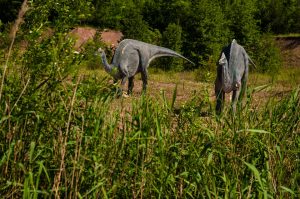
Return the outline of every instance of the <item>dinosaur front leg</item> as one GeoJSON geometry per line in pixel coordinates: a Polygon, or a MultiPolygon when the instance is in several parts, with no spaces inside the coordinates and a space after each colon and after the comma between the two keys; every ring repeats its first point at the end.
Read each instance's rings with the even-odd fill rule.
{"type": "Polygon", "coordinates": [[[128,79],[129,82],[128,83],[128,95],[132,94],[133,89],[134,85],[134,76],[133,76],[129,78],[128,79]]]}
{"type": "Polygon", "coordinates": [[[216,112],[219,116],[221,114],[223,107],[223,106],[225,99],[225,92],[221,90],[216,94],[216,112]]]}
{"type": "Polygon", "coordinates": [[[233,91],[232,100],[232,109],[234,114],[236,112],[236,108],[238,101],[239,103],[239,98],[240,92],[241,90],[239,86],[237,89],[233,91]]]}
{"type": "Polygon", "coordinates": [[[127,76],[126,76],[122,78],[121,83],[122,89],[124,87],[128,78],[127,76]]]}
{"type": "Polygon", "coordinates": [[[222,88],[221,82],[217,79],[215,83],[215,88],[216,104],[216,112],[218,115],[222,112],[223,106],[225,99],[225,93],[222,88]]]}
{"type": "Polygon", "coordinates": [[[239,98],[240,102],[245,95],[246,95],[247,89],[248,72],[248,67],[246,67],[245,70],[245,72],[242,78],[241,83],[241,90],[239,98]]]}
{"type": "Polygon", "coordinates": [[[146,93],[147,86],[148,82],[148,74],[147,70],[146,70],[142,72],[141,75],[143,83],[143,92],[146,93]]]}

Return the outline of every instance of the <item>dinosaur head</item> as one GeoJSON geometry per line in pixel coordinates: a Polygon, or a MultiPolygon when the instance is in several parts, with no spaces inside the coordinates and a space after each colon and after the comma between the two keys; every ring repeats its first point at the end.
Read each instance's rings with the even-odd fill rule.
{"type": "Polygon", "coordinates": [[[100,53],[104,52],[104,51],[100,46],[100,49],[99,47],[97,51],[100,53]]]}
{"type": "Polygon", "coordinates": [[[94,54],[97,55],[101,55],[104,51],[101,47],[99,48],[98,49],[94,54]]]}
{"type": "Polygon", "coordinates": [[[223,65],[222,66],[227,64],[227,60],[225,55],[226,54],[222,53],[221,58],[219,60],[219,65],[223,65]]]}

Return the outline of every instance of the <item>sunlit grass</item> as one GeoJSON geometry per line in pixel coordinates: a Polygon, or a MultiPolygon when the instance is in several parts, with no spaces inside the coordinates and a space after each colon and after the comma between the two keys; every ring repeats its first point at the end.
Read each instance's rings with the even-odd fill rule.
{"type": "Polygon", "coordinates": [[[229,107],[225,109],[224,114],[219,117],[214,114],[214,103],[205,91],[192,94],[190,98],[181,104],[174,106],[179,87],[171,92],[169,97],[163,92],[127,98],[116,98],[114,88],[101,79],[103,72],[99,70],[96,77],[88,71],[83,72],[88,76],[76,84],[69,84],[69,92],[59,92],[43,99],[42,103],[54,111],[44,115],[43,110],[34,110],[38,117],[30,114],[25,118],[18,116],[22,110],[17,109],[12,112],[10,118],[1,119],[1,147],[3,154],[0,164],[2,175],[0,181],[1,195],[5,197],[52,197],[56,195],[63,197],[108,197],[137,198],[162,197],[201,198],[205,197],[238,198],[271,196],[285,198],[292,198],[299,194],[299,186],[296,175],[298,167],[296,158],[299,154],[299,90],[291,91],[279,101],[267,99],[268,103],[263,107],[252,108],[251,95],[236,116],[231,114],[229,107]],[[56,102],[50,99],[55,95],[60,96],[56,102]],[[13,124],[16,134],[9,130],[13,124]],[[59,168],[63,168],[58,179],[59,168]]]}
{"type": "Polygon", "coordinates": [[[292,33],[288,34],[281,34],[274,36],[280,38],[294,37],[300,37],[300,33],[292,33]]]}

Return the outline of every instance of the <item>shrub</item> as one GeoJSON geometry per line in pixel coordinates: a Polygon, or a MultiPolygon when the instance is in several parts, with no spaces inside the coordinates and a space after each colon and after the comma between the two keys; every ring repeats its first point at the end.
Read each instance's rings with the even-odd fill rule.
{"type": "Polygon", "coordinates": [[[253,49],[255,61],[253,62],[257,63],[258,67],[258,71],[264,73],[268,73],[272,75],[276,75],[282,65],[282,59],[281,61],[280,51],[278,47],[276,47],[273,37],[269,35],[262,35],[262,36],[255,47],[254,45],[255,52],[253,49]]]}
{"type": "Polygon", "coordinates": [[[102,66],[102,61],[100,56],[96,56],[95,53],[98,49],[100,47],[104,49],[106,49],[105,50],[107,57],[108,60],[111,60],[113,54],[112,49],[99,39],[99,35],[101,35],[97,33],[94,39],[87,42],[83,47],[81,52],[83,53],[84,57],[83,59],[85,64],[86,64],[87,68],[92,70],[101,68],[102,66]]]}
{"type": "MultiPolygon", "coordinates": [[[[177,25],[173,23],[171,23],[171,25],[170,23],[164,32],[163,31],[162,40],[162,46],[173,50],[180,54],[181,54],[182,40],[181,42],[182,29],[180,25],[177,25]]],[[[179,71],[183,69],[183,60],[178,58],[168,57],[162,57],[160,63],[160,67],[166,70],[170,70],[179,71]]]]}

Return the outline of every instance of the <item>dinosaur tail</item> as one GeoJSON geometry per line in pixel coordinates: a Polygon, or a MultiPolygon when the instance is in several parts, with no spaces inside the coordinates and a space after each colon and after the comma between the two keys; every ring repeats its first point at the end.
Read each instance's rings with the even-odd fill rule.
{"type": "Polygon", "coordinates": [[[170,49],[162,47],[158,47],[160,48],[156,51],[151,59],[152,60],[158,57],[169,56],[176,57],[184,59],[194,65],[196,64],[190,60],[189,59],[174,51],[170,49]]]}
{"type": "Polygon", "coordinates": [[[256,65],[250,57],[249,55],[248,58],[248,59],[250,62],[254,67],[254,68],[258,68],[257,67],[256,65]]]}

